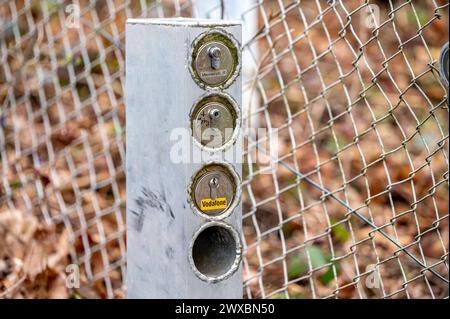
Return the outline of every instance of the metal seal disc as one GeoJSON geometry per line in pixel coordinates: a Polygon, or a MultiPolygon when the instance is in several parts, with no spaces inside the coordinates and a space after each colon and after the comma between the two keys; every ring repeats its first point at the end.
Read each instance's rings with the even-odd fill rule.
{"type": "Polygon", "coordinates": [[[205,44],[200,48],[195,59],[195,69],[200,79],[208,85],[215,86],[222,84],[228,79],[233,70],[233,58],[229,49],[222,42],[213,41],[205,44]],[[213,50],[217,50],[219,57],[211,57],[213,50]]]}
{"type": "Polygon", "coordinates": [[[190,116],[192,135],[196,143],[202,148],[210,152],[222,150],[235,142],[239,134],[240,122],[240,112],[237,103],[230,97],[223,93],[209,94],[203,97],[193,105],[190,116]]]}
{"type": "Polygon", "coordinates": [[[198,85],[205,89],[211,89],[218,88],[222,89],[230,86],[239,74],[241,66],[241,59],[239,51],[239,44],[231,34],[219,29],[214,29],[201,35],[194,41],[192,50],[190,68],[191,74],[198,85]]]}
{"type": "Polygon", "coordinates": [[[215,220],[220,220],[231,215],[238,203],[241,195],[240,180],[237,174],[231,166],[223,163],[209,163],[199,170],[193,177],[189,189],[189,198],[193,211],[199,215],[208,219],[215,220]]]}

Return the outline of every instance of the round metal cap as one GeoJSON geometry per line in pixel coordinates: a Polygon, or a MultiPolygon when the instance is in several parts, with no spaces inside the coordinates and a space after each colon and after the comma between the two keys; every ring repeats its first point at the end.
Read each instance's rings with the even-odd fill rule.
{"type": "Polygon", "coordinates": [[[240,180],[237,174],[231,166],[223,163],[209,163],[199,170],[193,177],[189,189],[189,197],[193,211],[203,217],[213,220],[219,220],[230,216],[240,200],[241,189],[240,188],[240,180]]]}
{"type": "Polygon", "coordinates": [[[195,141],[204,149],[212,152],[220,150],[234,143],[239,133],[240,123],[240,114],[238,106],[232,98],[223,93],[213,93],[205,96],[195,103],[190,113],[192,135],[195,141]]]}

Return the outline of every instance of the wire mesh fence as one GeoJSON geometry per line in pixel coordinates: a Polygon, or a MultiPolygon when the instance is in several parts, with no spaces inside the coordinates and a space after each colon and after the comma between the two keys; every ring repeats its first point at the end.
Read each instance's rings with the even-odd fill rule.
{"type": "MultiPolygon", "coordinates": [[[[247,23],[254,18],[256,26],[243,45],[244,63],[245,123],[266,129],[278,136],[277,159],[260,152],[259,145],[272,137],[248,138],[243,180],[244,298],[448,298],[448,197],[449,175],[448,146],[448,101],[438,64],[440,49],[448,39],[448,1],[384,1],[342,0],[338,1],[260,0],[240,10],[240,18],[247,23]]],[[[0,296],[52,296],[44,292],[56,287],[66,264],[73,262],[81,266],[83,287],[66,296],[123,298],[126,254],[125,226],[124,63],[125,19],[132,17],[204,16],[199,8],[201,1],[177,0],[105,1],[19,0],[0,2],[0,181],[0,296]]],[[[227,13],[228,1],[218,2],[207,10],[227,13]]]]}

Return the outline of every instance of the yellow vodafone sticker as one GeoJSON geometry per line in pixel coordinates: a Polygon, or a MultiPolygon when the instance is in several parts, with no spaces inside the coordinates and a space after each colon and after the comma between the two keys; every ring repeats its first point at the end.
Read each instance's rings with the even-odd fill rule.
{"type": "Polygon", "coordinates": [[[202,199],[201,202],[201,207],[200,207],[202,211],[206,211],[213,210],[223,209],[227,208],[227,199],[225,198],[220,198],[212,199],[208,198],[206,199],[202,199]]]}

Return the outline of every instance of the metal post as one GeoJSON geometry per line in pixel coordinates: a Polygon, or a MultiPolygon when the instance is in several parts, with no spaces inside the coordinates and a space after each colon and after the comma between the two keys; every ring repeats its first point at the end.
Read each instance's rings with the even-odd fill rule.
{"type": "Polygon", "coordinates": [[[241,97],[241,23],[236,21],[180,19],[132,19],[127,21],[126,29],[127,179],[127,281],[128,298],[242,298],[241,245],[241,225],[240,184],[241,174],[240,157],[235,155],[240,153],[241,97]]]}

